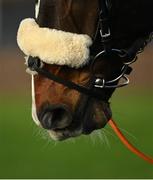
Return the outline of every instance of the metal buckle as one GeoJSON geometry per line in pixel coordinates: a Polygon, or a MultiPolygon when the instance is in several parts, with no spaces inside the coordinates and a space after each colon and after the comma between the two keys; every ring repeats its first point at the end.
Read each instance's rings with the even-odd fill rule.
{"type": "MultiPolygon", "coordinates": [[[[116,82],[114,80],[110,81],[106,81],[106,83],[104,79],[103,80],[103,84],[101,85],[96,85],[95,83],[94,87],[97,88],[103,89],[104,87],[106,89],[119,88],[123,87],[129,84],[130,81],[129,81],[128,77],[127,77],[124,75],[119,78],[118,79],[118,80],[123,79],[124,79],[124,82],[122,83],[120,83],[116,85],[111,85],[111,83],[116,82]]],[[[96,80],[99,81],[99,79],[96,80]]],[[[117,79],[116,80],[117,82],[117,79]]]]}
{"type": "Polygon", "coordinates": [[[95,84],[94,87],[99,88],[104,88],[105,86],[105,80],[100,78],[98,78],[95,80],[95,84]]]}
{"type": "Polygon", "coordinates": [[[102,38],[107,38],[111,36],[111,32],[109,27],[108,29],[108,32],[104,34],[103,33],[101,28],[100,30],[100,34],[102,38]]]}

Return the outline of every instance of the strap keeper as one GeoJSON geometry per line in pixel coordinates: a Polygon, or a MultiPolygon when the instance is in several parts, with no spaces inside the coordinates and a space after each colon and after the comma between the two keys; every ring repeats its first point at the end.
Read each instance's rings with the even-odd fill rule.
{"type": "Polygon", "coordinates": [[[110,28],[108,28],[108,32],[107,33],[103,33],[103,31],[104,30],[100,29],[100,34],[103,39],[101,40],[104,41],[102,40],[111,36],[110,28]]]}

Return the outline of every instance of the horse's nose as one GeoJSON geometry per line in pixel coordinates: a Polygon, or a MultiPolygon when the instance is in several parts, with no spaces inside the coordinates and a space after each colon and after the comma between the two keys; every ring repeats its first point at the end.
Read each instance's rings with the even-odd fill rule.
{"type": "Polygon", "coordinates": [[[44,110],[43,114],[40,119],[41,124],[43,127],[44,128],[49,130],[60,129],[66,128],[71,122],[72,120],[70,113],[65,107],[55,107],[53,108],[52,108],[44,110]]]}

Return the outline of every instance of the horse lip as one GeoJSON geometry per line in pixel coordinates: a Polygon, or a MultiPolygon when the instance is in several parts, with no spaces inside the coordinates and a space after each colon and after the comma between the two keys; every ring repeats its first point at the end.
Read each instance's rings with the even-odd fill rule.
{"type": "Polygon", "coordinates": [[[84,135],[88,135],[92,133],[94,130],[88,130],[84,129],[83,132],[84,135]]]}
{"type": "Polygon", "coordinates": [[[72,131],[67,128],[63,129],[55,130],[48,131],[48,132],[53,140],[57,141],[61,141],[71,138],[76,137],[82,134],[82,127],[81,126],[78,130],[78,128],[74,130],[76,131],[72,131]]]}

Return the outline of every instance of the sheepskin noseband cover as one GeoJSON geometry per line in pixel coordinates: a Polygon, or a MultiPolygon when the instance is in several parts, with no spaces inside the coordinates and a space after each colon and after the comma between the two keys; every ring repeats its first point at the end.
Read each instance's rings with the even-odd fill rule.
{"type": "Polygon", "coordinates": [[[27,56],[38,57],[44,62],[48,64],[66,65],[74,68],[78,68],[88,63],[90,55],[90,51],[89,48],[92,44],[92,40],[88,35],[78,34],[66,32],[59,30],[39,27],[39,26],[34,19],[29,18],[24,20],[20,23],[19,29],[17,35],[17,41],[20,48],[27,56]]]}

